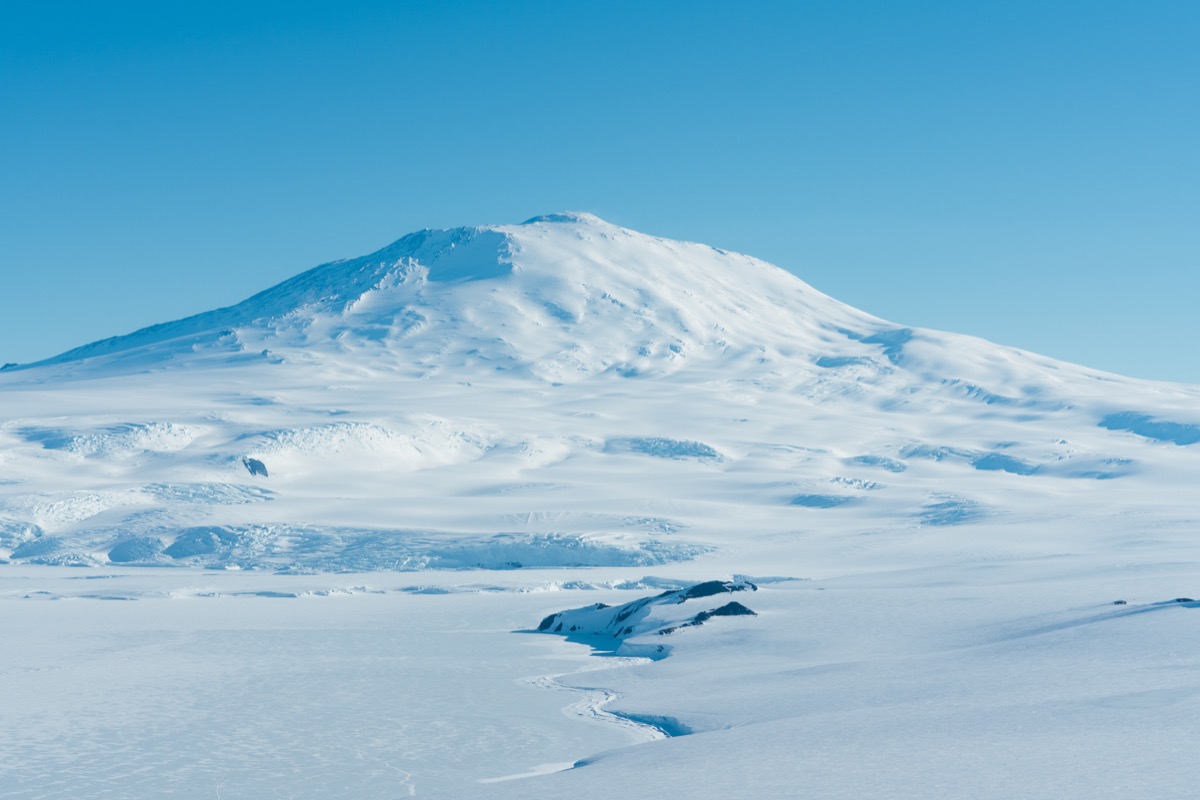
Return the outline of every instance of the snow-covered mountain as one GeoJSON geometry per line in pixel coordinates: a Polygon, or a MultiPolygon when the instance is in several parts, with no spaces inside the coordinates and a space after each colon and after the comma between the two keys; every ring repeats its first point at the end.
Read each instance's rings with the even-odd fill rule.
{"type": "Polygon", "coordinates": [[[5,789],[14,797],[172,796],[431,797],[864,797],[1190,797],[1200,776],[1191,749],[1200,690],[1196,532],[1200,527],[1200,388],[1125,379],[959,335],[902,327],[838,303],[783,270],[744,256],[638,234],[582,214],[559,214],[516,225],[415,233],[369,256],[319,267],[238,304],[0,371],[0,606],[5,789]]]}
{"type": "Polygon", "coordinates": [[[873,329],[882,323],[820,294],[783,271],[757,260],[698,245],[657,239],[609,225],[590,215],[562,214],[536,218],[521,225],[417,232],[367,256],[320,266],[236,305],[91,344],[42,362],[52,364],[118,356],[141,366],[189,352],[221,359],[235,352],[259,356],[263,348],[298,348],[352,358],[367,367],[415,370],[424,378],[443,371],[509,370],[551,382],[575,380],[606,371],[626,375],[672,372],[695,359],[708,364],[787,360],[801,348],[813,349],[846,337],[837,330],[873,329]]]}
{"type": "Polygon", "coordinates": [[[554,214],[519,224],[413,233],[370,255],[320,266],[238,304],[85,346],[0,373],[0,557],[37,564],[156,564],[332,570],[659,564],[705,558],[752,574],[799,547],[824,560],[848,548],[887,549],[910,537],[936,537],[940,548],[1001,550],[1068,512],[1094,521],[1095,536],[1130,535],[1110,522],[1152,504],[1164,525],[1196,518],[1197,507],[1181,489],[1198,477],[1191,445],[1200,440],[1200,389],[1121,378],[968,337],[894,325],[825,296],[786,271],[747,256],[636,233],[583,214],[554,214]],[[830,548],[811,543],[839,536],[830,548]]]}

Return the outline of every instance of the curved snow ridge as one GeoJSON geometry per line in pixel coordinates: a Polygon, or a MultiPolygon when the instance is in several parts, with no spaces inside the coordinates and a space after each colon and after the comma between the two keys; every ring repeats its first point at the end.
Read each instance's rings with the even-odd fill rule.
{"type": "Polygon", "coordinates": [[[39,528],[52,532],[85,521],[111,509],[145,503],[145,497],[134,489],[122,491],[75,491],[17,495],[0,502],[0,515],[21,524],[33,523],[39,528]]]}
{"type": "Polygon", "coordinates": [[[361,422],[339,422],[316,426],[272,430],[241,437],[250,443],[247,454],[265,462],[274,457],[289,458],[364,453],[419,465],[432,464],[441,465],[479,458],[494,446],[492,437],[483,431],[464,426],[456,426],[445,420],[435,418],[416,422],[409,431],[401,431],[375,423],[361,422]]]}
{"type": "Polygon", "coordinates": [[[120,423],[93,431],[81,432],[55,427],[30,426],[18,429],[17,434],[27,442],[39,444],[45,449],[60,451],[83,457],[118,460],[144,453],[172,453],[184,450],[203,432],[198,428],[170,422],[120,423]]]}

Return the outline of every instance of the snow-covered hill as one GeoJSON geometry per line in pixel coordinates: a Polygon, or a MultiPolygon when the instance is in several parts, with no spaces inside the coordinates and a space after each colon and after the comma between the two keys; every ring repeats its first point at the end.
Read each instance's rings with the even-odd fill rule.
{"type": "Polygon", "coordinates": [[[416,232],[368,256],[317,267],[236,305],[84,346],[48,360],[0,372],[0,558],[40,564],[151,564],[313,570],[652,565],[699,557],[754,572],[826,535],[840,537],[824,559],[847,547],[885,548],[918,536],[954,550],[1002,549],[1067,512],[1093,520],[1095,537],[1130,535],[1110,520],[1153,505],[1163,526],[1196,518],[1196,504],[1179,490],[1198,477],[1190,445],[1200,439],[1200,390],[1129,380],[966,337],[891,324],[826,297],[786,271],[749,257],[628,231],[584,214],[556,214],[513,225],[416,232]]]}

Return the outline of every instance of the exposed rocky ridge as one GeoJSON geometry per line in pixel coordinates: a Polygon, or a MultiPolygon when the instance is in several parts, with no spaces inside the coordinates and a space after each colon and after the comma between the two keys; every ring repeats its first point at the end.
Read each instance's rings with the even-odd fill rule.
{"type": "Polygon", "coordinates": [[[669,652],[665,646],[653,644],[632,648],[626,646],[627,640],[650,636],[667,636],[685,628],[698,627],[714,617],[737,616],[756,616],[755,612],[741,603],[727,599],[730,594],[757,590],[757,585],[747,580],[726,581],[712,580],[613,606],[601,603],[555,613],[544,618],[537,627],[538,632],[564,635],[570,639],[587,643],[597,648],[624,654],[634,653],[662,658],[669,652]]]}

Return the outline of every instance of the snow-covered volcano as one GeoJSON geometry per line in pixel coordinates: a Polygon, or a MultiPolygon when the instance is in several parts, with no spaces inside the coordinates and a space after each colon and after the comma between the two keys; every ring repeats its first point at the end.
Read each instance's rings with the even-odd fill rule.
{"type": "MultiPolygon", "coordinates": [[[[788,273],[761,261],[699,245],[654,238],[608,224],[587,214],[555,214],[517,225],[416,232],[366,256],[320,266],[235,305],[77,348],[43,363],[68,363],[118,355],[142,368],[161,359],[248,352],[257,357],[265,349],[293,348],[350,358],[369,368],[417,369],[424,376],[447,370],[509,370],[549,381],[568,381],[608,371],[624,375],[673,372],[692,361],[723,366],[787,361],[802,353],[834,349],[850,335],[865,336],[888,325],[818,293],[788,273]]],[[[866,347],[856,354],[868,359],[873,353],[866,347]]]]}
{"type": "Polygon", "coordinates": [[[0,542],[3,655],[6,779],[19,796],[88,797],[115,789],[149,797],[211,788],[241,796],[583,797],[686,794],[690,797],[1177,797],[1195,786],[1196,612],[1200,388],[1129,380],[958,335],[903,327],[840,304],[780,269],[748,257],[646,236],[582,215],[552,215],[517,225],[416,233],[364,258],[321,266],[236,305],[79,348],[44,362],[0,371],[0,542]],[[573,641],[613,655],[590,660],[573,641]]]}
{"type": "Polygon", "coordinates": [[[1120,378],[971,338],[891,324],[825,296],[782,269],[744,255],[643,235],[583,214],[554,214],[514,225],[417,232],[367,256],[320,266],[238,304],[85,346],[0,373],[0,557],[37,563],[98,564],[109,562],[327,570],[655,564],[700,557],[752,572],[799,548],[827,560],[848,549],[884,551],[916,536],[949,550],[1004,549],[1042,530],[1048,553],[1058,548],[1053,521],[1068,512],[1094,521],[1093,536],[1135,536],[1112,519],[1154,505],[1160,528],[1192,521],[1200,509],[1179,490],[1198,476],[1190,444],[1200,440],[1200,389],[1120,378]]]}

